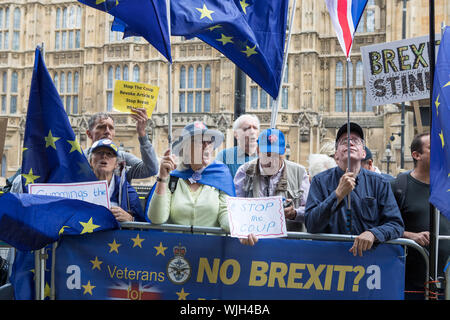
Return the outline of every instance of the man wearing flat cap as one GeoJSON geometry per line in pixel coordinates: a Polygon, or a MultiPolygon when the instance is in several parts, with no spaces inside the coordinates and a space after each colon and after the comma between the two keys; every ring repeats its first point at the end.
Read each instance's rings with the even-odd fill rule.
{"type": "Polygon", "coordinates": [[[349,251],[356,255],[362,256],[363,252],[372,248],[375,243],[387,241],[403,236],[404,224],[389,183],[380,174],[361,168],[361,162],[366,156],[364,145],[364,134],[362,129],[358,124],[350,122],[350,137],[347,136],[347,124],[343,125],[338,131],[336,138],[336,150],[335,159],[338,166],[320,173],[312,179],[305,210],[305,223],[308,232],[317,233],[349,234],[358,235],[349,251]],[[348,168],[348,143],[350,147],[350,168],[348,168]],[[348,195],[350,195],[351,206],[349,210],[348,195]]]}

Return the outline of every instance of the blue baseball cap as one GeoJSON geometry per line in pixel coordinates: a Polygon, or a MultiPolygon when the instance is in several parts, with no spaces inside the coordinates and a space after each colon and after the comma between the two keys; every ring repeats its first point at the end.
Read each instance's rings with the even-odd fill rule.
{"type": "Polygon", "coordinates": [[[258,145],[260,152],[267,153],[276,153],[280,155],[284,155],[285,151],[285,139],[284,135],[279,129],[270,128],[261,132],[258,138],[258,145]]]}
{"type": "Polygon", "coordinates": [[[91,153],[92,153],[97,149],[101,147],[105,147],[111,149],[117,157],[118,153],[118,147],[114,144],[112,140],[105,138],[106,139],[101,139],[95,142],[94,143],[91,148],[91,153]]]}

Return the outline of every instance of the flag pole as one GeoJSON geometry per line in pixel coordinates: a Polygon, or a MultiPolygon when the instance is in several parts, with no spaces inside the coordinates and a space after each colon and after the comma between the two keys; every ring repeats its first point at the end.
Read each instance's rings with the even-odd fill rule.
{"type": "MultiPolygon", "coordinates": [[[[437,287],[435,282],[433,282],[437,280],[437,265],[436,261],[437,257],[437,244],[438,240],[436,235],[438,226],[436,224],[436,210],[430,201],[429,206],[430,240],[429,265],[429,280],[431,281],[430,292],[436,292],[437,287]]],[[[435,70],[435,16],[434,0],[430,0],[429,5],[429,19],[430,55],[429,59],[430,67],[430,105],[433,100],[432,95],[433,97],[434,76],[435,70]]],[[[432,132],[432,112],[430,111],[429,119],[430,123],[430,132],[432,132]]],[[[437,298],[434,294],[433,299],[437,298]]]]}
{"type": "MultiPolygon", "coordinates": [[[[171,155],[172,151],[172,112],[173,102],[172,81],[172,75],[173,69],[172,62],[169,61],[168,66],[168,145],[170,152],[171,155]]],[[[171,31],[170,0],[166,0],[167,14],[168,26],[169,36],[169,40],[171,36],[171,31]]]]}
{"type": "MultiPolygon", "coordinates": [[[[347,119],[347,171],[350,172],[352,171],[351,167],[350,150],[350,136],[351,132],[350,127],[350,99],[349,94],[350,90],[349,85],[349,69],[350,57],[350,53],[351,47],[346,60],[346,97],[347,119]]],[[[351,225],[352,221],[351,210],[351,191],[348,195],[347,214],[346,212],[347,218],[347,228],[350,235],[351,233],[351,225]]]]}
{"type": "Polygon", "coordinates": [[[296,4],[297,0],[293,0],[293,5],[291,11],[292,9],[289,25],[289,29],[287,42],[285,46],[282,68],[280,83],[277,99],[273,100],[272,104],[271,119],[271,128],[275,128],[276,127],[276,123],[279,105],[280,96],[281,94],[282,88],[288,57],[289,48],[290,44],[293,23],[295,15],[296,4]]]}

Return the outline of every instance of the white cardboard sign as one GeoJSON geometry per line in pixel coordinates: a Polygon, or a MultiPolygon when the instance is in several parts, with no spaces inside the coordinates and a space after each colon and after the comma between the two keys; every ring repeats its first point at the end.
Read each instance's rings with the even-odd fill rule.
{"type": "Polygon", "coordinates": [[[287,236],[287,232],[283,206],[281,195],[272,197],[258,198],[250,198],[228,197],[227,200],[228,214],[231,236],[241,238],[245,238],[251,233],[260,238],[270,238],[283,237],[287,236]]]}
{"type": "Polygon", "coordinates": [[[32,194],[55,196],[72,199],[82,200],[109,208],[110,204],[108,190],[108,184],[106,180],[100,181],[85,182],[73,183],[38,183],[29,185],[29,193],[32,194]]]}

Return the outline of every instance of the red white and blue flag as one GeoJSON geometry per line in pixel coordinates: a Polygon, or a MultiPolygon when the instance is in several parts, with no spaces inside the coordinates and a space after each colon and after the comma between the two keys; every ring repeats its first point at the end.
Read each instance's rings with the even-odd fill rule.
{"type": "Polygon", "coordinates": [[[368,0],[325,0],[330,16],[340,44],[347,58],[349,57],[352,45],[354,35],[356,31],[359,22],[366,6],[368,0]]]}

